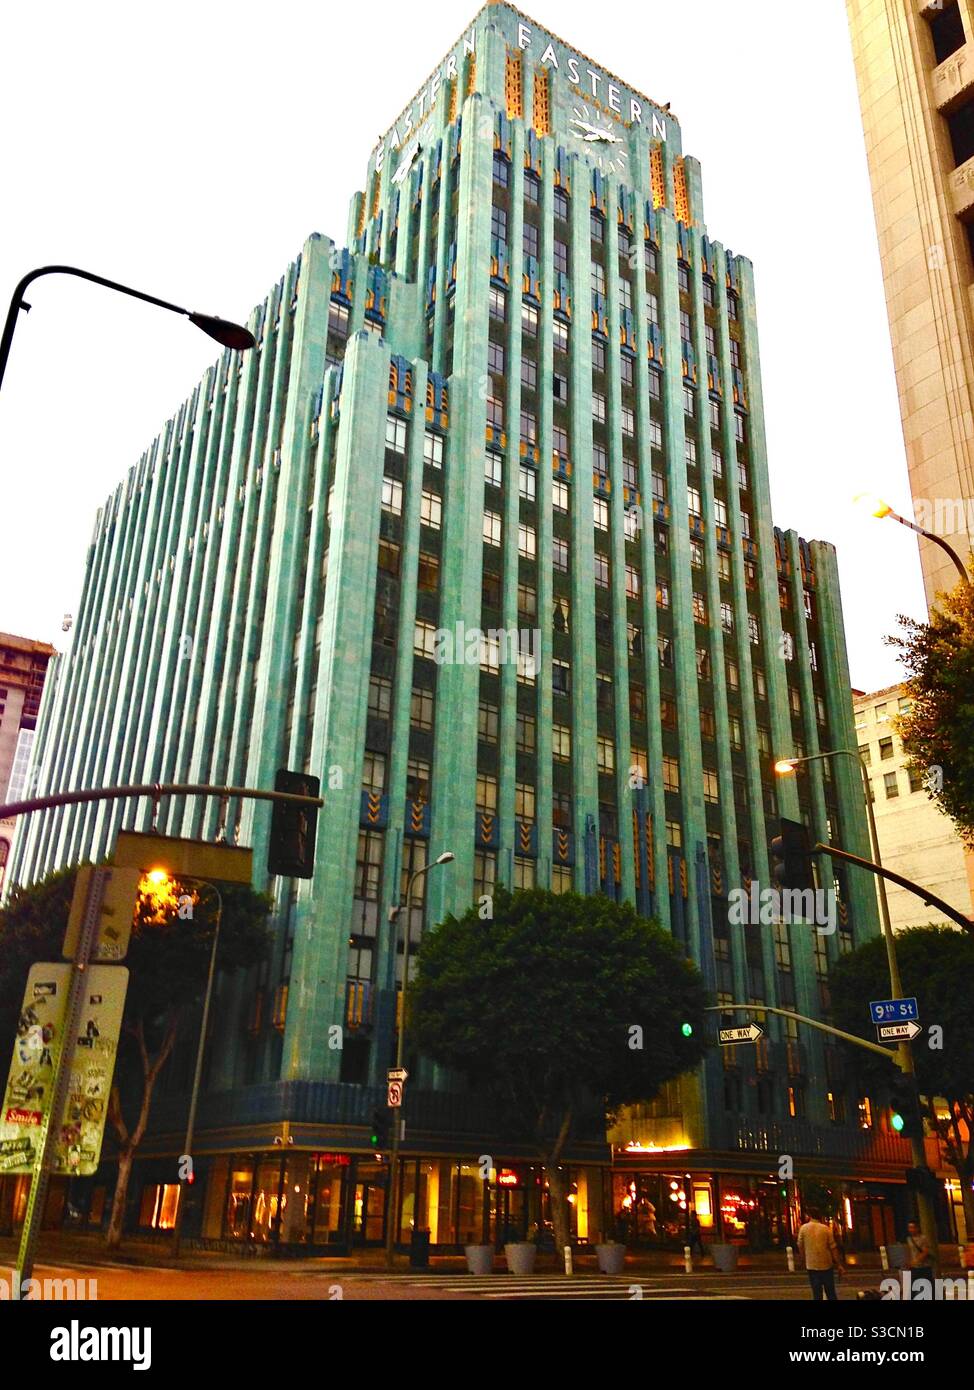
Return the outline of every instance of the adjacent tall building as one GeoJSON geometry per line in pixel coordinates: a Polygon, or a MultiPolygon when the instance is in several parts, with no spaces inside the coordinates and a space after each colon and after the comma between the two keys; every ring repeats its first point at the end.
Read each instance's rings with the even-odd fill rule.
{"type": "MultiPolygon", "coordinates": [[[[847,0],[912,492],[917,522],[946,539],[965,562],[974,547],[974,126],[974,4],[969,0],[847,0]]],[[[938,591],[955,587],[958,576],[948,556],[937,546],[921,539],[920,550],[928,606],[938,591]]]]}
{"type": "MultiPolygon", "coordinates": [[[[922,775],[911,768],[895,725],[898,717],[910,708],[906,686],[898,685],[869,694],[853,691],[859,752],[868,763],[879,843],[883,865],[924,886],[963,914],[974,917],[974,856],[963,844],[952,821],[938,807],[927,792],[922,775]]],[[[887,896],[893,930],[939,921],[937,913],[924,905],[920,898],[892,883],[887,883],[887,896]]]]}
{"type": "MultiPolygon", "coordinates": [[[[254,977],[222,982],[198,1143],[203,1180],[189,1224],[206,1238],[340,1244],[381,1239],[387,1219],[385,1170],[369,1150],[368,1125],[391,1061],[402,955],[387,921],[412,872],[449,850],[454,862],[421,878],[401,919],[412,933],[505,884],[606,893],[655,916],[699,964],[719,1001],[824,1010],[828,961],[876,932],[872,879],[838,871],[835,931],[800,925],[739,926],[727,909],[730,890],[769,880],[768,847],[779,814],[805,819],[816,836],[868,853],[858,771],[842,758],[776,785],[773,759],[854,746],[855,734],[834,548],[772,525],[752,266],[708,233],[699,164],[683,152],[676,117],[506,4],[484,7],[378,143],[350,212],[346,247],[315,234],[251,318],[258,350],[221,358],[98,513],[72,649],[45,704],[36,757],[42,790],[106,783],[180,781],[271,787],[278,767],[307,768],[323,780],[314,881],[265,883],[276,899],[274,956],[254,977]]],[[[845,1184],[849,1226],[873,1238],[874,1211],[903,1179],[908,1152],[846,1079],[834,1050],[770,1017],[760,1046],[714,1051],[699,1073],[623,1119],[613,1137],[580,1132],[569,1147],[577,1233],[584,1239],[657,1207],[659,1235],[692,1203],[707,1231],[785,1233],[796,1190],[778,1179],[777,1154],[793,1154],[800,1173],[845,1184]]],[[[402,1235],[415,1220],[443,1245],[524,1228],[539,1199],[528,1147],[490,1134],[474,1096],[418,1059],[410,1062],[402,1235]]],[[[101,804],[34,816],[15,857],[18,880],[109,851],[120,824],[148,829],[150,813],[101,804]]],[[[141,1170],[133,1221],[166,1225],[180,1117],[179,1056],[141,1170]]],[[[219,805],[191,799],[162,804],[159,830],[207,839],[218,832],[219,805]]],[[[232,804],[227,828],[266,857],[266,811],[232,804]]]]}
{"type": "MultiPolygon", "coordinates": [[[[17,800],[24,794],[41,699],[49,662],[56,654],[54,648],[43,642],[0,632],[0,805],[17,800]]],[[[0,892],[4,885],[16,824],[15,819],[0,819],[0,892]]]]}

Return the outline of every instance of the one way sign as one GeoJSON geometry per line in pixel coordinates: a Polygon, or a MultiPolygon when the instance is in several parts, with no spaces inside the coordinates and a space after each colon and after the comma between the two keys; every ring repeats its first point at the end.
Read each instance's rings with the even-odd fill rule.
{"type": "Polygon", "coordinates": [[[913,1040],[921,1034],[923,1030],[919,1024],[911,1020],[904,1023],[883,1024],[878,1027],[878,1036],[880,1040],[913,1040]]]}
{"type": "Polygon", "coordinates": [[[756,1042],[764,1035],[764,1031],[757,1023],[752,1022],[745,1026],[719,1030],[719,1042],[723,1045],[731,1045],[739,1043],[756,1042]]]}

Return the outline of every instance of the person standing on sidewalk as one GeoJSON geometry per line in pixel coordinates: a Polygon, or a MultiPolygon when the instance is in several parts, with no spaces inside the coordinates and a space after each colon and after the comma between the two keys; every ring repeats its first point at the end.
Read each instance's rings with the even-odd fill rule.
{"type": "Polygon", "coordinates": [[[813,1301],[837,1301],[835,1282],[835,1268],[842,1269],[841,1258],[830,1228],[823,1220],[819,1208],[808,1208],[806,1222],[800,1228],[798,1234],[798,1250],[803,1255],[809,1279],[813,1301]]]}
{"type": "Polygon", "coordinates": [[[916,1222],[912,1221],[908,1224],[908,1234],[906,1242],[908,1268],[910,1272],[910,1298],[933,1297],[934,1289],[933,1285],[934,1275],[930,1244],[916,1222]],[[920,1280],[927,1281],[928,1288],[918,1287],[920,1280]]]}

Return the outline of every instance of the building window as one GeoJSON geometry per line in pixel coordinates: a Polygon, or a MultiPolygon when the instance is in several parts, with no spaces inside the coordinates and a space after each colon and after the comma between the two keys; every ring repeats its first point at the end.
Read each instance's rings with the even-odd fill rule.
{"type": "Polygon", "coordinates": [[[606,499],[596,497],[593,500],[593,514],[594,524],[597,528],[607,531],[609,528],[609,514],[608,503],[606,499]]]}
{"type": "Polygon", "coordinates": [[[383,793],[385,786],[386,758],[384,754],[366,750],[363,758],[362,787],[366,790],[378,793],[383,793]]]}
{"type": "Polygon", "coordinates": [[[707,609],[706,600],[703,594],[695,591],[692,595],[692,609],[695,622],[706,625],[707,621],[707,609]]]}
{"type": "Polygon", "coordinates": [[[555,351],[566,353],[569,351],[570,335],[569,325],[561,319],[556,317],[553,321],[553,346],[555,351]]]}
{"type": "Polygon", "coordinates": [[[444,437],[426,430],[424,438],[424,463],[435,468],[442,468],[444,453],[444,437]]]}
{"type": "Polygon", "coordinates": [[[382,482],[382,492],[381,501],[382,509],[394,515],[400,515],[402,511],[403,488],[400,480],[384,476],[382,482]]]}
{"type": "Polygon", "coordinates": [[[500,152],[495,152],[493,158],[493,181],[500,186],[506,188],[509,186],[510,178],[510,167],[506,158],[500,152]]]}
{"type": "MultiPolygon", "coordinates": [[[[536,724],[535,717],[529,713],[518,712],[516,716],[516,746],[518,751],[527,754],[533,754],[536,750],[536,724]]],[[[533,820],[533,803],[531,817],[533,820]]]]}
{"type": "Polygon", "coordinates": [[[506,244],[507,238],[507,210],[495,204],[492,208],[491,233],[492,237],[501,242],[506,244]]]}
{"type": "Polygon", "coordinates": [[[535,306],[531,305],[526,302],[522,302],[522,332],[529,337],[537,337],[539,329],[539,311],[535,306]]]}
{"type": "Polygon", "coordinates": [[[664,790],[671,792],[679,792],[680,788],[679,763],[675,756],[663,755],[663,780],[664,790]]]}
{"type": "Polygon", "coordinates": [[[497,855],[493,852],[478,852],[474,853],[474,891],[475,899],[490,897],[495,887],[497,855]]]}
{"type": "Polygon", "coordinates": [[[485,457],[485,480],[487,484],[498,488],[502,487],[503,465],[502,455],[488,450],[485,457]]]}
{"type": "Polygon", "coordinates": [[[689,417],[695,416],[695,393],[692,387],[684,386],[683,394],[684,408],[685,414],[689,417]]]}
{"type": "Polygon", "coordinates": [[[557,219],[563,221],[567,221],[569,214],[569,196],[566,190],[561,187],[554,188],[554,214],[557,219]]]}
{"type": "Polygon", "coordinates": [[[422,657],[433,658],[436,650],[436,634],[437,630],[436,625],[417,619],[414,630],[414,654],[422,657]]]}
{"type": "Polygon", "coordinates": [[[422,730],[430,730],[433,726],[434,700],[433,692],[419,687],[413,687],[411,694],[411,725],[415,728],[422,730]]]}
{"type": "Polygon", "coordinates": [[[506,292],[493,286],[490,291],[489,306],[490,318],[497,322],[505,323],[507,298],[506,292]]]}
{"type": "Polygon", "coordinates": [[[881,760],[891,760],[894,756],[894,745],[892,737],[887,737],[879,740],[879,752],[881,760]]]}
{"type": "Polygon", "coordinates": [[[893,799],[899,797],[898,774],[894,771],[889,773],[884,774],[884,790],[886,799],[893,799]]]}
{"type": "Polygon", "coordinates": [[[658,654],[660,666],[666,669],[672,669],[673,665],[673,650],[671,638],[661,634],[657,639],[658,654]]]}
{"type": "Polygon", "coordinates": [[[481,699],[478,708],[478,737],[483,741],[489,743],[497,743],[499,734],[499,709],[497,705],[481,699]]]}
{"type": "Polygon", "coordinates": [[[554,658],[552,662],[552,688],[554,693],[565,695],[570,694],[570,667],[569,662],[554,658]]]}
{"type": "Polygon", "coordinates": [[[485,511],[483,521],[483,539],[485,544],[496,546],[501,546],[502,530],[502,518],[500,514],[490,511],[485,511]]]}
{"type": "Polygon", "coordinates": [[[658,607],[662,609],[669,609],[670,605],[670,594],[668,584],[662,581],[657,580],[656,587],[656,602],[658,607]]]}
{"type": "Polygon", "coordinates": [[[554,510],[566,513],[569,511],[569,488],[567,483],[559,479],[554,479],[552,483],[552,505],[554,510]]]}
{"type": "Polygon", "coordinates": [[[523,253],[527,256],[538,259],[540,252],[540,231],[537,225],[530,222],[524,222],[523,226],[522,239],[523,253]]]}
{"type": "Polygon", "coordinates": [[[479,773],[476,780],[476,810],[483,814],[495,814],[497,805],[497,782],[495,777],[484,773],[479,773]]]}
{"type": "Polygon", "coordinates": [[[386,448],[399,454],[404,454],[406,450],[406,439],[407,431],[406,422],[394,416],[387,416],[386,425],[385,444],[386,448]]]}
{"type": "Polygon", "coordinates": [[[368,715],[377,718],[388,719],[391,711],[391,697],[392,685],[391,680],[371,674],[369,683],[368,706],[368,715]]]}
{"type": "Polygon", "coordinates": [[[377,901],[380,887],[384,835],[377,832],[359,831],[356,860],[355,883],[353,893],[354,898],[363,901],[377,901]]]}
{"type": "Polygon", "coordinates": [[[608,588],[610,584],[610,566],[608,556],[596,551],[594,557],[594,576],[596,586],[603,588],[608,588]]]}
{"type": "Polygon", "coordinates": [[[531,560],[536,559],[536,533],[533,527],[521,522],[518,527],[518,553],[523,558],[531,560]]]}
{"type": "Polygon", "coordinates": [[[719,804],[719,785],[718,774],[716,771],[703,769],[703,779],[704,801],[710,804],[719,804]]]}
{"type": "Polygon", "coordinates": [[[626,580],[626,597],[632,599],[638,599],[640,594],[640,577],[638,572],[634,566],[627,564],[625,568],[626,580]]]}
{"type": "Polygon", "coordinates": [[[537,477],[534,469],[522,464],[519,469],[519,497],[533,502],[536,498],[537,477]]]}
{"type": "Polygon", "coordinates": [[[553,554],[553,567],[557,572],[569,573],[569,544],[567,540],[556,537],[552,540],[553,554]]]}
{"type": "Polygon", "coordinates": [[[420,514],[421,523],[433,529],[439,529],[442,521],[442,498],[437,494],[424,490],[422,494],[420,514]]]}
{"type": "Polygon", "coordinates": [[[570,761],[571,753],[571,732],[569,726],[554,724],[552,728],[552,756],[555,761],[564,762],[570,761]]]}

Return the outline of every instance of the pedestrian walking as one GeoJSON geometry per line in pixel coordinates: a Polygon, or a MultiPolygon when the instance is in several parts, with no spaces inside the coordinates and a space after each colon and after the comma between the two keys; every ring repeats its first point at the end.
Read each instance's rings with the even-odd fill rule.
{"type": "Polygon", "coordinates": [[[812,1207],[807,1209],[805,1222],[800,1228],[798,1234],[798,1248],[804,1259],[813,1301],[836,1301],[838,1296],[835,1285],[836,1269],[843,1270],[840,1254],[829,1225],[825,1223],[819,1209],[812,1207]]]}
{"type": "Polygon", "coordinates": [[[934,1274],[930,1243],[915,1221],[908,1223],[908,1234],[906,1243],[907,1253],[907,1265],[910,1272],[910,1298],[932,1298],[934,1274]],[[917,1287],[920,1281],[927,1281],[928,1288],[917,1287]]]}
{"type": "Polygon", "coordinates": [[[689,1248],[692,1255],[695,1251],[699,1251],[700,1258],[703,1258],[705,1253],[702,1242],[701,1233],[701,1227],[698,1215],[695,1212],[691,1214],[689,1222],[689,1248]]]}

